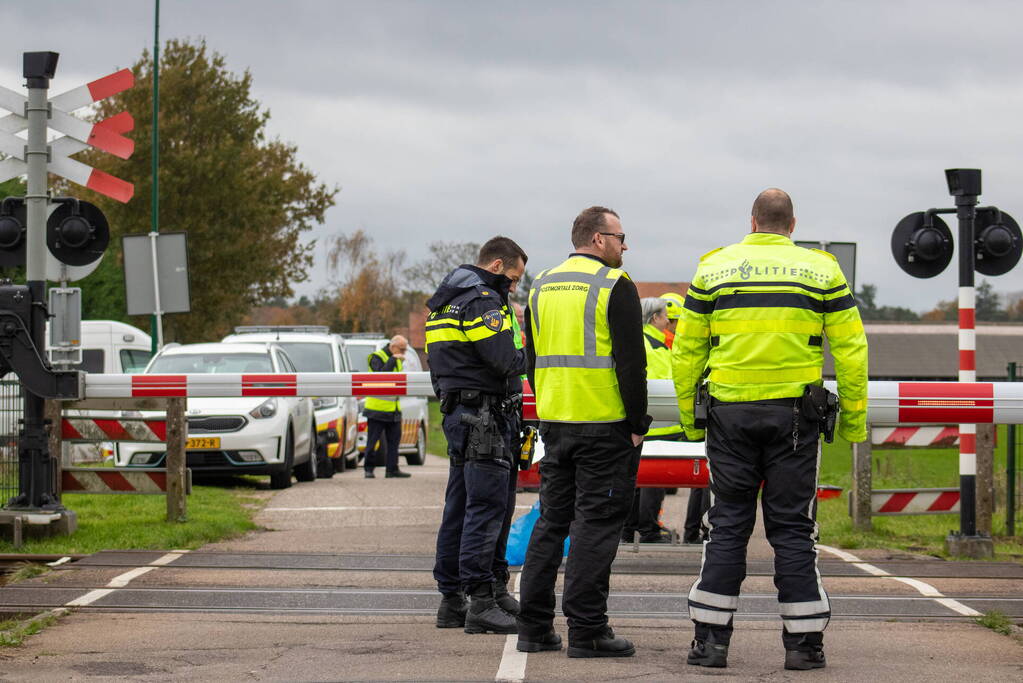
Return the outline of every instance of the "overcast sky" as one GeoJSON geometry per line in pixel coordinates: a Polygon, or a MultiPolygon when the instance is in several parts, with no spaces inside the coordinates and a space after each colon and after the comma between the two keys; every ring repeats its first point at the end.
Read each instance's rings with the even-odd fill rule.
{"type": "MultiPolygon", "coordinates": [[[[972,166],[984,170],[984,204],[995,204],[1023,220],[1023,166],[1020,133],[1023,117],[1023,4],[1010,2],[564,2],[215,1],[162,0],[160,38],[205,38],[234,71],[251,70],[255,96],[271,111],[270,133],[298,145],[300,158],[326,183],[341,186],[337,204],[311,239],[364,228],[382,249],[405,249],[412,261],[424,256],[430,240],[482,241],[498,232],[513,237],[527,250],[533,272],[558,263],[568,252],[571,221],[581,208],[598,203],[618,210],[628,237],[627,269],[635,280],[688,281],[702,252],[739,240],[749,230],[749,207],[758,191],[776,185],[793,195],[798,222],[796,237],[858,243],[857,282],[877,284],[879,303],[925,310],[957,293],[957,267],[932,280],[913,279],[897,268],[890,253],[891,230],[904,214],[950,204],[943,169],[972,166]]],[[[54,93],[132,64],[153,40],[153,3],[142,0],[7,0],[1,7],[0,84],[20,88],[22,51],[51,50],[61,53],[54,93]]],[[[1023,266],[990,282],[1002,293],[1023,290],[1023,266]]],[[[311,294],[326,283],[325,261],[321,257],[298,293],[311,294]]]]}

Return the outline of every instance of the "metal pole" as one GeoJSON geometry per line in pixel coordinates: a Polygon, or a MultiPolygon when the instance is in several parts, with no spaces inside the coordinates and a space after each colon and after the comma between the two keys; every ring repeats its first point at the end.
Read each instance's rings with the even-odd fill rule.
{"type": "MultiPolygon", "coordinates": [[[[47,134],[49,113],[48,96],[49,81],[56,67],[57,53],[38,53],[24,53],[24,76],[27,82],[28,100],[25,113],[28,123],[28,133],[26,149],[27,175],[26,205],[27,213],[26,279],[33,305],[29,332],[37,349],[44,348],[46,314],[45,287],[46,224],[48,203],[47,168],[49,157],[47,134]]],[[[54,494],[54,486],[45,428],[44,399],[25,390],[23,427],[19,440],[19,460],[20,482],[16,506],[30,508],[60,508],[59,501],[54,494]]]]}
{"type": "MultiPolygon", "coordinates": [[[[159,209],[159,185],[158,180],[159,158],[159,128],[158,124],[159,102],[159,26],[160,4],[159,0],[155,0],[153,66],[152,65],[153,85],[152,114],[152,181],[151,204],[151,233],[159,233],[158,213],[159,209]]],[[[158,281],[156,273],[155,237],[153,243],[154,286],[156,294],[156,310],[151,317],[152,352],[154,356],[162,345],[162,323],[159,300],[158,281]]]]}
{"type": "Polygon", "coordinates": [[[154,231],[149,233],[153,268],[154,304],[155,311],[154,316],[156,323],[156,332],[154,336],[154,342],[158,351],[163,345],[162,310],[160,296],[157,241],[159,233],[154,231]]]}
{"type": "MultiPolygon", "coordinates": [[[[1015,535],[1016,473],[1016,427],[1013,423],[1007,426],[1007,442],[1006,446],[1007,456],[1007,494],[1006,517],[1006,534],[1011,537],[1015,535]]],[[[1008,381],[1012,382],[1016,381],[1016,362],[1009,362],[1008,367],[1008,381]]]]}
{"type": "MultiPolygon", "coordinates": [[[[976,382],[975,290],[974,269],[974,228],[976,216],[977,195],[957,195],[955,199],[959,226],[959,382],[976,382]]],[[[965,536],[976,536],[976,424],[961,424],[959,428],[960,434],[960,535],[965,536]]]]}

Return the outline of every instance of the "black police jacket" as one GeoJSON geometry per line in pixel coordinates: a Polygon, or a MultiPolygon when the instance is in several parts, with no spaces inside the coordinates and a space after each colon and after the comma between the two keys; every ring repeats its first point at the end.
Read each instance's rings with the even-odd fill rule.
{"type": "Polygon", "coordinates": [[[447,275],[426,305],[431,312],[426,323],[427,350],[432,381],[436,392],[440,395],[455,391],[474,390],[501,396],[519,393],[522,389],[521,377],[525,371],[524,351],[515,347],[508,302],[509,279],[472,265],[462,265],[447,275]]]}

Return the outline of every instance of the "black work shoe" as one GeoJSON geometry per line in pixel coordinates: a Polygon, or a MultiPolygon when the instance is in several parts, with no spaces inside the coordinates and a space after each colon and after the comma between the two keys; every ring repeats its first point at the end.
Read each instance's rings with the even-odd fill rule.
{"type": "Polygon", "coordinates": [[[437,628],[463,628],[465,625],[466,615],[468,608],[468,604],[462,592],[453,594],[444,595],[438,610],[437,615],[436,624],[437,628]]]}
{"type": "Polygon", "coordinates": [[[615,637],[612,629],[608,628],[602,636],[590,640],[570,641],[566,656],[573,658],[617,657],[627,657],[635,655],[635,646],[628,640],[621,637],[615,637]]]}
{"type": "Polygon", "coordinates": [[[716,668],[723,668],[727,666],[727,662],[728,646],[699,640],[692,640],[691,649],[687,657],[687,664],[716,668]]]}
{"type": "Polygon", "coordinates": [[[506,612],[513,616],[517,616],[520,611],[520,607],[519,603],[509,592],[506,585],[499,578],[494,587],[494,597],[497,605],[506,612]]]}
{"type": "Polygon", "coordinates": [[[510,634],[517,633],[517,624],[515,618],[497,605],[494,596],[494,589],[492,584],[484,584],[475,588],[472,592],[469,607],[465,621],[465,632],[471,634],[493,633],[504,634],[510,634]]]}
{"type": "Polygon", "coordinates": [[[786,650],[784,668],[791,670],[806,670],[826,667],[826,660],[822,649],[815,649],[811,651],[786,650]]]}
{"type": "Polygon", "coordinates": [[[404,472],[400,470],[393,471],[387,471],[384,478],[408,478],[412,476],[410,473],[404,472]]]}
{"type": "Polygon", "coordinates": [[[558,651],[562,649],[562,638],[552,630],[540,636],[525,636],[520,634],[516,646],[518,651],[523,652],[558,651]]]}
{"type": "Polygon", "coordinates": [[[375,473],[371,470],[365,470],[364,473],[364,478],[375,478],[375,473]]]}

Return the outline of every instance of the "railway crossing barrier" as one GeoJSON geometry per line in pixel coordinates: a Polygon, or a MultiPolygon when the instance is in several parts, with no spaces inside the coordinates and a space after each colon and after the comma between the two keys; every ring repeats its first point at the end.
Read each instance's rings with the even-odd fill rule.
{"type": "MultiPolygon", "coordinates": [[[[62,488],[63,492],[106,494],[148,494],[163,495],[168,491],[167,468],[138,468],[134,467],[120,468],[92,468],[72,467],[62,469],[62,488]]],[[[185,490],[186,495],[191,493],[191,470],[187,470],[185,490]]]]}

